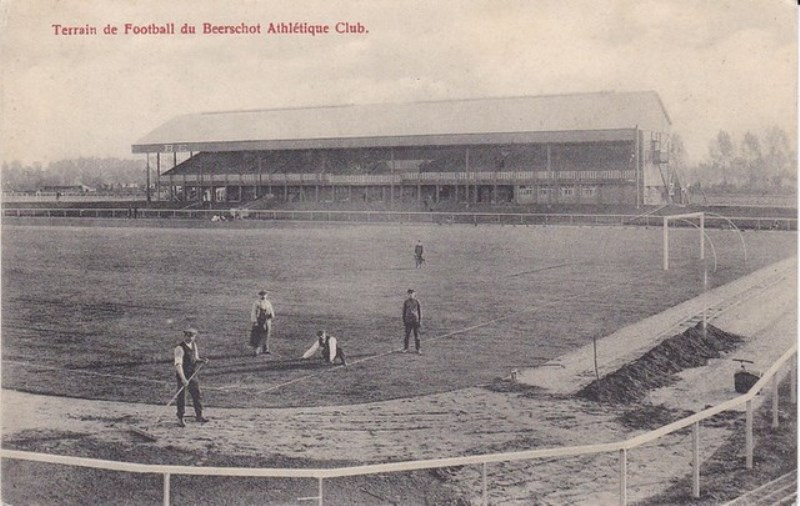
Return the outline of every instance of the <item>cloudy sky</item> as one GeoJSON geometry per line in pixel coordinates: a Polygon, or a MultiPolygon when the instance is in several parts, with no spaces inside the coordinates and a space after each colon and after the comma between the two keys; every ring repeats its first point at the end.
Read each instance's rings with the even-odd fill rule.
{"type": "Polygon", "coordinates": [[[33,0],[0,0],[0,31],[2,102],[0,106],[0,159],[45,163],[65,157],[90,156],[131,157],[130,145],[173,116],[187,112],[520,95],[550,94],[610,90],[657,90],[694,161],[706,158],[709,140],[722,128],[737,136],[778,124],[796,138],[797,114],[797,8],[792,0],[459,0],[277,1],[33,0]],[[103,35],[103,27],[170,23],[196,25],[200,31],[203,23],[262,25],[262,35],[103,35]],[[364,34],[282,35],[264,33],[270,23],[301,22],[312,24],[361,23],[369,32],[364,34]],[[55,35],[53,25],[97,27],[98,35],[55,35]]]}

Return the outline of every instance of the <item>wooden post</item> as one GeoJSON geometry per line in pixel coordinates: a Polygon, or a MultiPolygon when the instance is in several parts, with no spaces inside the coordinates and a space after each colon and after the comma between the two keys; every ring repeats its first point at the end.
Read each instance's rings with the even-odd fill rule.
{"type": "Polygon", "coordinates": [[[752,401],[748,400],[746,404],[745,449],[746,459],[746,469],[753,469],[753,412],[752,401]]]}
{"type": "Polygon", "coordinates": [[[779,426],[779,402],[778,388],[779,386],[777,373],[772,379],[771,385],[772,387],[772,420],[771,427],[776,430],[779,426]]]}
{"type": "Polygon", "coordinates": [[[706,338],[707,336],[707,315],[708,303],[707,299],[708,283],[708,275],[707,266],[704,261],[703,284],[703,316],[702,325],[703,337],[706,338]]]}
{"type": "Polygon", "coordinates": [[[321,477],[319,478],[318,479],[318,494],[319,500],[318,504],[319,506],[323,506],[323,478],[321,477]]]}
{"type": "Polygon", "coordinates": [[[693,466],[693,481],[692,498],[700,498],[700,465],[699,436],[700,426],[699,421],[693,424],[692,435],[693,466]]]}
{"type": "Polygon", "coordinates": [[[163,506],[170,506],[170,473],[164,473],[163,478],[163,506]]]}
{"type": "Polygon", "coordinates": [[[482,502],[483,506],[488,506],[487,480],[487,464],[485,461],[482,465],[482,502]]]}
{"type": "Polygon", "coordinates": [[[626,451],[624,448],[619,451],[620,458],[619,467],[619,495],[620,493],[619,502],[620,506],[626,506],[627,502],[627,491],[626,493],[627,485],[627,456],[626,451]]]}
{"type": "MultiPolygon", "coordinates": [[[[664,216],[663,221],[663,270],[669,270],[669,258],[668,235],[668,218],[664,216]]],[[[638,202],[637,205],[638,208],[638,202]]]]}
{"type": "Polygon", "coordinates": [[[797,357],[796,353],[791,362],[791,403],[796,405],[797,401],[797,357]]]}
{"type": "Polygon", "coordinates": [[[636,182],[636,208],[639,208],[641,204],[640,193],[640,188],[641,184],[642,174],[640,174],[640,134],[639,129],[637,124],[635,130],[634,155],[635,164],[636,182]]]}

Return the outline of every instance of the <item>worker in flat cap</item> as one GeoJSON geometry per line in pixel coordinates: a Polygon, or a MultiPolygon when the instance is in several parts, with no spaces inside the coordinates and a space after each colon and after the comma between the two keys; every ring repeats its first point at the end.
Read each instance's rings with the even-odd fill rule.
{"type": "Polygon", "coordinates": [[[258,294],[258,298],[253,304],[250,317],[251,321],[250,345],[253,349],[255,357],[261,353],[270,354],[269,342],[271,334],[272,322],[275,316],[273,306],[269,300],[267,291],[261,290],[258,294]]]}
{"type": "Polygon", "coordinates": [[[187,391],[191,396],[197,421],[203,423],[209,421],[202,414],[201,392],[197,374],[201,365],[209,361],[205,358],[200,358],[196,338],[199,332],[194,328],[184,329],[184,336],[182,342],[174,349],[174,363],[178,388],[177,403],[177,415],[179,427],[185,427],[184,417],[187,391]]]}

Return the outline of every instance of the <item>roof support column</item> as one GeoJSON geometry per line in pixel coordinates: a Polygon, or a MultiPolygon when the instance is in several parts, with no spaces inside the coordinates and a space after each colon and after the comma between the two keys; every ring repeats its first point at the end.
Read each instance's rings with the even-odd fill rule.
{"type": "MultiPolygon", "coordinates": [[[[393,148],[390,148],[390,165],[391,169],[390,192],[390,207],[393,207],[394,199],[394,185],[395,165],[395,161],[394,152],[393,148]]],[[[401,194],[402,196],[402,189],[401,194]]]]}
{"type": "Polygon", "coordinates": [[[161,172],[160,157],[160,153],[157,153],[156,162],[156,201],[160,200],[160,176],[161,172]]]}
{"type": "Polygon", "coordinates": [[[549,181],[551,178],[552,164],[551,159],[552,161],[551,144],[547,143],[546,146],[546,179],[549,181]]]}
{"type": "Polygon", "coordinates": [[[150,185],[150,154],[148,151],[146,161],[146,202],[149,203],[151,202],[150,185]]]}
{"type": "Polygon", "coordinates": [[[465,200],[468,205],[470,201],[470,187],[469,183],[470,169],[470,151],[468,145],[465,149],[465,200]]]}
{"type": "Polygon", "coordinates": [[[261,156],[258,156],[257,160],[258,176],[258,185],[255,194],[256,199],[260,198],[259,193],[259,188],[263,186],[263,182],[262,161],[261,156]]]}

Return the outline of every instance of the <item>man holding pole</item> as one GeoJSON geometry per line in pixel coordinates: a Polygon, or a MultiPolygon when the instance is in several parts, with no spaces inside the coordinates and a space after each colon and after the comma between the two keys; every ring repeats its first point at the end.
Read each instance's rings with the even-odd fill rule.
{"type": "Polygon", "coordinates": [[[269,344],[271,333],[272,321],[275,316],[273,307],[267,296],[267,292],[262,290],[258,293],[259,297],[254,303],[251,310],[251,327],[250,344],[254,351],[254,355],[257,356],[261,353],[270,354],[269,344]]]}
{"type": "Polygon", "coordinates": [[[205,358],[200,358],[196,339],[198,332],[195,328],[187,328],[184,332],[184,340],[174,349],[174,363],[178,388],[177,397],[177,415],[179,427],[185,427],[184,417],[187,391],[191,395],[197,421],[202,423],[209,422],[202,414],[201,394],[198,380],[196,376],[202,366],[209,361],[205,358]]]}

